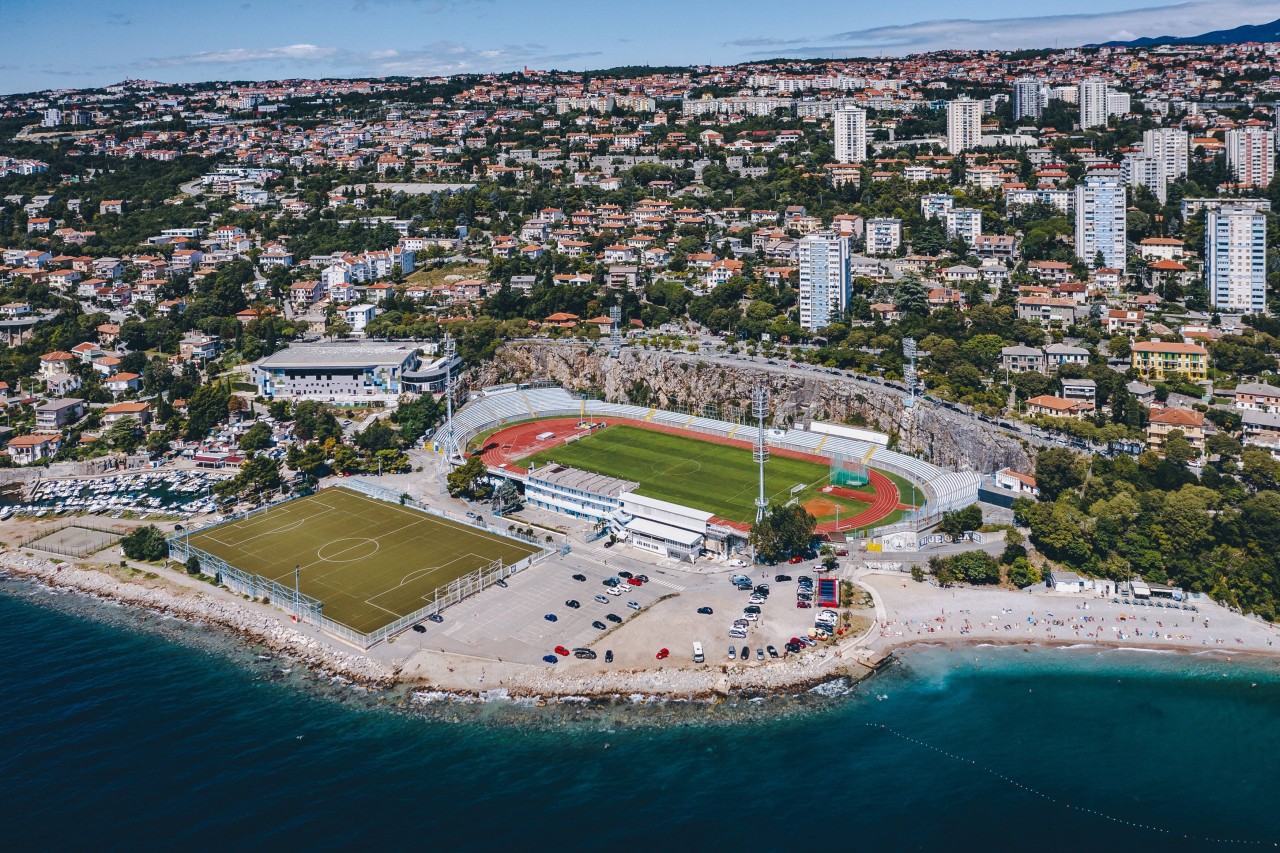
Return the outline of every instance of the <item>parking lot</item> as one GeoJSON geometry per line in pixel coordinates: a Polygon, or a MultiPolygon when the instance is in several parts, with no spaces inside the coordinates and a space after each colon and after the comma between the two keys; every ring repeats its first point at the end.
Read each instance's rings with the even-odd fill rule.
{"type": "Polygon", "coordinates": [[[651,580],[640,587],[625,586],[622,596],[609,595],[602,581],[616,570],[616,565],[605,565],[595,552],[549,560],[510,578],[506,588],[494,587],[443,612],[443,623],[424,623],[425,634],[405,634],[404,640],[447,651],[535,664],[558,645],[570,649],[583,646],[597,651],[597,660],[560,659],[560,666],[582,672],[598,668],[635,668],[653,665],[658,649],[668,648],[670,665],[691,664],[693,642],[702,643],[706,665],[726,665],[728,646],[751,648],[751,659],[744,664],[736,660],[731,665],[759,666],[755,650],[772,644],[784,656],[784,645],[791,636],[806,636],[819,610],[796,608],[796,581],[776,583],[774,574],[815,574],[804,566],[771,567],[767,575],[757,569],[752,580],[771,584],[771,593],[744,639],[727,636],[733,620],[741,618],[751,593],[738,590],[730,581],[731,572],[712,575],[689,574],[655,566],[641,569],[651,580]],[[614,652],[613,664],[604,663],[606,649],[614,652]],[[621,618],[621,624],[607,620],[607,613],[621,618]],[[579,601],[580,608],[567,607],[568,599],[579,601]],[[627,601],[635,601],[642,610],[629,609],[627,601]],[[586,577],[585,582],[572,579],[575,573],[586,577]],[[596,602],[596,595],[605,596],[607,603],[596,602]],[[696,612],[710,606],[711,615],[696,612]],[[546,613],[557,616],[554,622],[545,619],[546,613]]]}

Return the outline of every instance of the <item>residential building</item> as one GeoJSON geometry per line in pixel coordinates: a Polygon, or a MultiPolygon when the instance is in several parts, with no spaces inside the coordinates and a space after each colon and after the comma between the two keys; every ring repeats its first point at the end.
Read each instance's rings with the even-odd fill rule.
{"type": "Polygon", "coordinates": [[[848,164],[861,163],[866,160],[867,146],[866,111],[855,106],[838,109],[833,113],[834,153],[837,163],[848,164]]]}
{"type": "Polygon", "coordinates": [[[39,405],[35,408],[35,423],[36,429],[44,431],[57,431],[78,421],[84,416],[85,400],[73,398],[58,398],[39,405]]]}
{"type": "Polygon", "coordinates": [[[1090,77],[1080,82],[1078,86],[1078,101],[1080,109],[1080,125],[1082,129],[1086,130],[1096,127],[1106,127],[1109,118],[1107,97],[1108,91],[1106,80],[1096,77],[1090,77]]]}
{"type": "Polygon", "coordinates": [[[1275,441],[1280,435],[1280,412],[1247,410],[1242,413],[1242,432],[1245,443],[1251,443],[1261,439],[1268,441],[1275,441]]]}
{"type": "Polygon", "coordinates": [[[1093,410],[1093,404],[1078,400],[1070,400],[1051,395],[1040,395],[1027,400],[1027,415],[1035,416],[1062,417],[1080,419],[1093,410]]]}
{"type": "Polygon", "coordinates": [[[1075,322],[1076,305],[1074,301],[1067,298],[1030,296],[1017,299],[1016,314],[1019,319],[1036,322],[1044,326],[1057,325],[1070,325],[1075,322]]]}
{"type": "Polygon", "coordinates": [[[920,202],[921,214],[928,219],[943,219],[954,206],[954,197],[948,193],[929,193],[921,196],[920,202]]]}
{"type": "Polygon", "coordinates": [[[831,230],[807,235],[799,240],[799,309],[801,326],[811,331],[822,329],[841,318],[848,305],[851,292],[850,251],[850,239],[831,230]]]}
{"type": "Polygon", "coordinates": [[[342,311],[342,317],[350,328],[352,334],[363,334],[367,325],[378,313],[377,306],[363,303],[348,307],[342,311]]]}
{"type": "Polygon", "coordinates": [[[948,103],[947,120],[947,149],[950,154],[957,154],[978,147],[981,139],[981,126],[982,102],[966,98],[958,98],[948,103]]]}
{"type": "Polygon", "coordinates": [[[1057,372],[1062,365],[1074,365],[1083,367],[1089,363],[1089,351],[1082,347],[1059,343],[1048,344],[1044,349],[1047,371],[1052,374],[1057,372]]]}
{"type": "Polygon", "coordinates": [[[874,218],[866,221],[866,249],[868,254],[875,255],[885,255],[892,254],[898,250],[902,242],[902,220],[895,218],[874,218]]]}
{"type": "Polygon", "coordinates": [[[1204,414],[1198,411],[1187,409],[1169,407],[1161,409],[1151,409],[1147,432],[1147,442],[1148,448],[1162,455],[1170,433],[1176,430],[1180,430],[1197,455],[1204,453],[1205,443],[1204,414]]]}
{"type": "Polygon", "coordinates": [[[1266,214],[1242,207],[1225,206],[1208,209],[1206,221],[1205,277],[1211,303],[1216,310],[1246,313],[1264,313],[1266,309],[1266,285],[1267,263],[1266,214]]]}
{"type": "Polygon", "coordinates": [[[1235,129],[1229,130],[1226,135],[1226,153],[1228,167],[1232,170],[1238,184],[1250,187],[1267,187],[1275,177],[1275,132],[1262,122],[1250,121],[1235,129]]]}
{"type": "Polygon", "coordinates": [[[982,231],[982,211],[974,208],[952,208],[945,213],[947,236],[952,239],[962,238],[969,247],[975,246],[982,231]]]}
{"type": "Polygon", "coordinates": [[[1126,264],[1126,201],[1125,186],[1118,166],[1098,166],[1090,171],[1076,189],[1076,216],[1075,245],[1076,255],[1093,268],[1101,266],[1124,271],[1126,264]]]}
{"type": "Polygon", "coordinates": [[[1136,342],[1131,349],[1131,366],[1145,379],[1163,380],[1173,376],[1181,376],[1192,381],[1207,380],[1208,352],[1203,347],[1193,344],[1158,341],[1136,342]]]}
{"type": "Polygon", "coordinates": [[[104,426],[109,427],[118,422],[127,419],[133,419],[140,427],[148,425],[151,420],[151,413],[150,404],[146,402],[128,401],[114,404],[103,410],[102,422],[104,426]]]}
{"type": "Polygon", "coordinates": [[[1039,119],[1042,113],[1043,107],[1040,82],[1033,78],[1020,78],[1013,83],[1012,91],[1013,109],[1013,118],[1015,122],[1022,118],[1039,119]]]}
{"type": "Polygon", "coordinates": [[[1234,407],[1243,410],[1280,411],[1280,387],[1261,382],[1248,382],[1237,385],[1234,391],[1234,407]]]}
{"type": "Polygon", "coordinates": [[[1001,355],[1001,366],[1008,373],[1033,372],[1046,373],[1046,364],[1044,352],[1038,348],[1022,345],[1002,346],[1001,355]]]}
{"type": "Polygon", "coordinates": [[[1061,379],[1061,397],[1067,400],[1085,402],[1092,408],[1096,400],[1096,384],[1093,379],[1061,379]]]}
{"type": "Polygon", "coordinates": [[[62,440],[60,434],[29,434],[15,437],[9,440],[5,448],[13,462],[20,465],[33,463],[54,456],[61,447],[62,440]]]}

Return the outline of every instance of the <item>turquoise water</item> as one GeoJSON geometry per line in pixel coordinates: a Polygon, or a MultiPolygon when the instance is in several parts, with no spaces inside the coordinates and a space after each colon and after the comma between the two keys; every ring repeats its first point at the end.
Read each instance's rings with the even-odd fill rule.
{"type": "Polygon", "coordinates": [[[1134,652],[992,649],[912,651],[883,675],[837,697],[810,695],[716,706],[510,708],[509,704],[416,706],[399,695],[369,696],[346,685],[320,681],[282,661],[198,628],[73,596],[0,583],[0,732],[0,791],[8,849],[352,847],[378,844],[444,850],[754,849],[787,850],[827,845],[856,850],[1203,850],[1280,842],[1272,766],[1280,749],[1280,673],[1276,666],[1134,652]]]}

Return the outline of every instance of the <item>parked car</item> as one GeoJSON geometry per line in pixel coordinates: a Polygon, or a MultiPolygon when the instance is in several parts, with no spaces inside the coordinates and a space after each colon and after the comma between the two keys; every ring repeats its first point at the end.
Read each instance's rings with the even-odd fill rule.
{"type": "Polygon", "coordinates": [[[554,614],[549,613],[544,615],[544,620],[551,622],[556,622],[558,617],[554,614]]]}
{"type": "Polygon", "coordinates": [[[641,609],[641,605],[637,601],[633,600],[628,600],[627,604],[628,608],[639,611],[641,609]]]}
{"type": "Polygon", "coordinates": [[[609,600],[606,596],[598,594],[594,596],[594,600],[600,603],[604,604],[608,604],[609,600]]]}
{"type": "Polygon", "coordinates": [[[812,595],[808,593],[802,592],[797,592],[797,600],[801,601],[805,601],[812,602],[812,595]]]}
{"type": "Polygon", "coordinates": [[[670,653],[667,648],[662,648],[655,655],[656,659],[661,660],[668,658],[670,653]]]}
{"type": "Polygon", "coordinates": [[[647,583],[651,581],[648,576],[644,574],[638,574],[634,577],[642,583],[647,583]]]}
{"type": "Polygon", "coordinates": [[[759,617],[759,613],[748,613],[743,616],[750,622],[754,622],[758,621],[759,617]]]}
{"type": "Polygon", "coordinates": [[[508,584],[506,580],[502,579],[498,579],[500,580],[495,581],[495,585],[501,588],[508,588],[508,584]]]}
{"type": "Polygon", "coordinates": [[[796,601],[796,607],[802,609],[807,609],[812,608],[812,602],[801,599],[796,601]]]}
{"type": "Polygon", "coordinates": [[[756,648],[757,656],[757,660],[764,660],[765,653],[763,648],[756,648]]]}
{"type": "Polygon", "coordinates": [[[574,574],[572,577],[573,580],[581,582],[585,582],[587,579],[585,575],[581,574],[574,574]]]}
{"type": "Polygon", "coordinates": [[[413,627],[413,631],[420,633],[425,633],[426,631],[425,627],[420,624],[415,624],[413,627]]]}
{"type": "Polygon", "coordinates": [[[728,649],[728,660],[736,660],[736,648],[731,645],[728,649]]]}
{"type": "Polygon", "coordinates": [[[552,664],[557,664],[558,658],[553,654],[550,654],[543,656],[542,660],[547,663],[552,664]]]}
{"type": "Polygon", "coordinates": [[[612,663],[614,658],[612,650],[606,650],[605,657],[605,663],[612,663]]]}
{"type": "Polygon", "coordinates": [[[736,558],[729,561],[728,564],[731,567],[744,567],[748,564],[745,561],[739,558],[736,558]]]}
{"type": "Polygon", "coordinates": [[[634,577],[626,578],[626,583],[629,585],[638,587],[643,585],[644,582],[638,578],[634,577]]]}
{"type": "Polygon", "coordinates": [[[585,648],[577,648],[572,651],[576,659],[596,659],[597,655],[593,650],[585,648]]]}
{"type": "Polygon", "coordinates": [[[749,660],[750,656],[750,649],[746,646],[741,647],[739,654],[742,660],[749,660]]]}
{"type": "Polygon", "coordinates": [[[799,556],[792,556],[788,561],[789,564],[798,564],[804,562],[803,557],[799,556]]]}
{"type": "Polygon", "coordinates": [[[697,609],[697,613],[704,615],[713,615],[713,609],[709,607],[701,607],[697,609]]]}
{"type": "Polygon", "coordinates": [[[574,599],[570,599],[565,602],[566,606],[571,608],[576,609],[580,608],[580,602],[574,599]]]}
{"type": "Polygon", "coordinates": [[[796,643],[788,642],[783,647],[790,653],[798,653],[802,647],[796,643]]]}
{"type": "Polygon", "coordinates": [[[772,645],[768,645],[767,650],[771,658],[778,658],[779,656],[777,649],[772,645]]]}
{"type": "Polygon", "coordinates": [[[619,624],[623,621],[621,617],[611,613],[606,615],[605,619],[616,624],[619,624]]]}
{"type": "Polygon", "coordinates": [[[745,629],[737,628],[731,628],[728,633],[728,637],[736,639],[745,639],[747,636],[747,632],[745,629]]]}
{"type": "Polygon", "coordinates": [[[568,656],[570,653],[568,649],[561,645],[557,645],[554,650],[557,655],[564,656],[568,656]]]}
{"type": "Polygon", "coordinates": [[[605,630],[607,626],[603,622],[596,620],[591,623],[593,628],[600,630],[605,630]]]}
{"type": "Polygon", "coordinates": [[[767,584],[760,584],[756,585],[754,589],[756,593],[767,596],[770,592],[770,586],[767,584]]]}
{"type": "Polygon", "coordinates": [[[441,623],[444,621],[442,616],[437,613],[433,613],[428,616],[427,619],[435,623],[441,623]]]}
{"type": "Polygon", "coordinates": [[[602,580],[602,584],[607,586],[612,587],[616,586],[621,583],[620,579],[617,577],[610,577],[602,580]]]}
{"type": "Polygon", "coordinates": [[[761,612],[761,608],[759,605],[751,604],[743,608],[744,614],[752,614],[750,613],[758,614],[761,612]]]}
{"type": "Polygon", "coordinates": [[[766,602],[766,598],[763,596],[757,594],[753,594],[749,599],[749,604],[754,605],[760,605],[766,602]]]}
{"type": "Polygon", "coordinates": [[[617,596],[621,596],[623,593],[622,587],[614,586],[608,589],[607,592],[608,595],[617,596]]]}
{"type": "Polygon", "coordinates": [[[618,577],[630,579],[633,576],[631,572],[627,571],[618,571],[617,574],[618,577]]]}
{"type": "Polygon", "coordinates": [[[781,583],[784,582],[788,582],[792,580],[792,576],[784,574],[779,574],[775,576],[775,582],[781,583]]]}

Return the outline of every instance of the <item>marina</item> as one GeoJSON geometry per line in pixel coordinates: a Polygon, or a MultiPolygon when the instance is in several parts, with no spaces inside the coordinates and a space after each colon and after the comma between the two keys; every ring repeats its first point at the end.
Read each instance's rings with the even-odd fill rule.
{"type": "Polygon", "coordinates": [[[0,521],[17,516],[37,518],[85,514],[119,518],[129,515],[139,517],[185,518],[213,512],[218,508],[211,487],[228,476],[202,470],[158,470],[88,479],[44,480],[34,485],[27,495],[0,494],[0,501],[12,501],[0,506],[0,521]]]}

